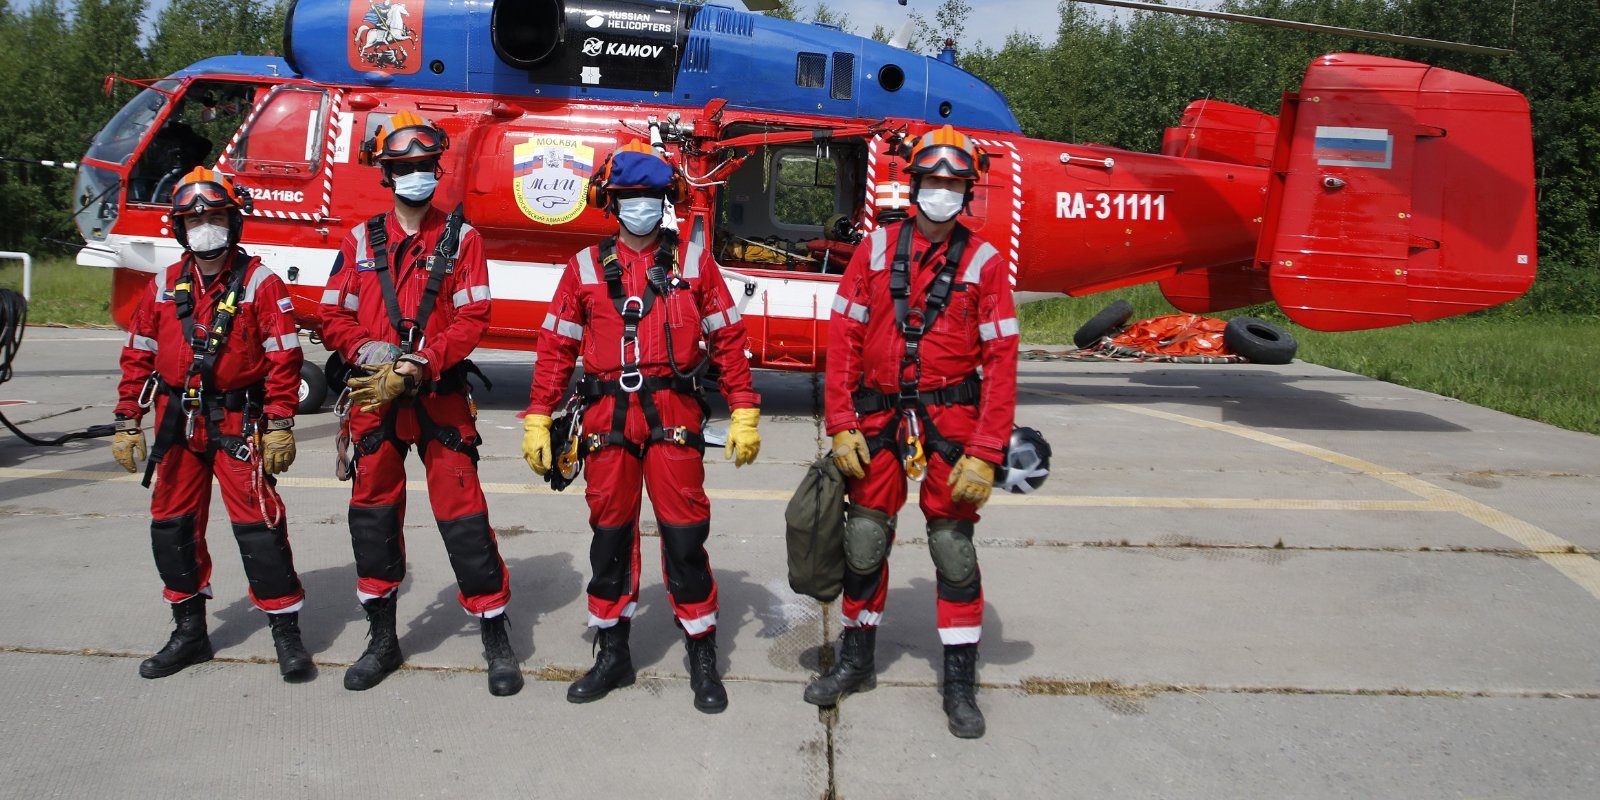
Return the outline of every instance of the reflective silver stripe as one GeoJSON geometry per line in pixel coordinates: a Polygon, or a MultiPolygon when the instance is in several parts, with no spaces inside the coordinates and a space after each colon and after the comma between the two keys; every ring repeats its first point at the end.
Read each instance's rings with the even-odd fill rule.
{"type": "Polygon", "coordinates": [[[166,291],[167,282],[169,275],[169,268],[163,268],[157,275],[153,283],[153,290],[155,297],[155,303],[171,302],[171,298],[166,291]]]}
{"type": "Polygon", "coordinates": [[[979,328],[980,337],[984,342],[1007,336],[1016,336],[1019,331],[1018,321],[1014,318],[1008,318],[992,323],[980,323],[979,328]]]}
{"type": "Polygon", "coordinates": [[[702,328],[705,333],[709,334],[721,329],[731,323],[726,313],[719,311],[707,316],[702,319],[702,328]]]}
{"type": "Polygon", "coordinates": [[[579,252],[576,258],[579,269],[580,282],[585,285],[599,284],[594,258],[594,248],[589,248],[579,252]]]}
{"type": "Polygon", "coordinates": [[[983,243],[969,262],[967,269],[960,280],[965,283],[980,283],[981,269],[992,259],[998,257],[998,252],[991,244],[983,243]]]}
{"type": "Polygon", "coordinates": [[[339,290],[335,289],[325,289],[320,300],[321,304],[328,305],[335,305],[339,303],[339,290]]]}
{"type": "Polygon", "coordinates": [[[542,325],[543,329],[551,331],[570,339],[581,342],[583,338],[583,329],[581,325],[558,318],[552,313],[548,313],[542,325]]]}
{"type": "Polygon", "coordinates": [[[737,308],[731,307],[724,312],[727,315],[729,324],[741,321],[742,319],[742,315],[737,308]]]}
{"type": "Polygon", "coordinates": [[[267,279],[273,275],[270,269],[260,265],[251,275],[246,284],[241,302],[253,302],[255,294],[258,289],[267,279]]]}
{"type": "MultiPolygon", "coordinates": [[[[367,227],[365,223],[357,225],[354,229],[355,247],[353,253],[354,261],[358,263],[369,258],[367,236],[367,227]]],[[[357,264],[345,265],[353,268],[357,268],[357,264]]]]}
{"type": "Polygon", "coordinates": [[[278,337],[274,336],[265,339],[262,343],[263,351],[267,353],[275,352],[281,349],[279,343],[278,337]]]}
{"type": "Polygon", "coordinates": [[[282,349],[286,350],[301,349],[301,344],[297,333],[289,333],[281,336],[280,338],[282,349]]]}
{"type": "Polygon", "coordinates": [[[158,342],[154,339],[130,333],[126,346],[136,349],[154,353],[158,352],[159,346],[158,342]]]}
{"type": "Polygon", "coordinates": [[[841,295],[836,295],[833,307],[834,313],[847,316],[851,319],[864,324],[869,321],[869,312],[867,306],[853,303],[841,295]]]}
{"type": "Polygon", "coordinates": [[[347,309],[353,312],[358,310],[359,306],[358,296],[352,293],[350,294],[346,294],[343,301],[343,306],[347,309]]]}
{"type": "Polygon", "coordinates": [[[451,298],[453,306],[458,308],[474,302],[490,300],[489,286],[485,285],[475,285],[455,292],[451,298]]]}
{"type": "Polygon", "coordinates": [[[696,242],[690,242],[685,254],[684,262],[681,266],[681,274],[686,279],[696,279],[699,275],[699,264],[704,252],[703,246],[696,242]]]}
{"type": "Polygon", "coordinates": [[[887,250],[888,238],[885,228],[880,228],[869,235],[869,242],[871,250],[870,270],[875,271],[881,271],[887,268],[887,250]]]}

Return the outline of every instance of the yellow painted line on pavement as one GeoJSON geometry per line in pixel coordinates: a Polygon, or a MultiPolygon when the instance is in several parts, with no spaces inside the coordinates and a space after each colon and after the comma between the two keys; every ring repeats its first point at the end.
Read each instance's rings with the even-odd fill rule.
{"type": "MultiPolygon", "coordinates": [[[[1226,498],[1135,496],[1091,496],[1011,495],[992,496],[990,505],[1092,508],[1141,508],[1156,509],[1349,511],[1362,512],[1460,512],[1450,504],[1431,500],[1350,500],[1303,498],[1226,498]]],[[[80,470],[53,470],[7,467],[0,469],[0,478],[26,478],[69,481],[139,483],[140,476],[102,471],[80,470]]],[[[707,489],[708,497],[718,500],[788,502],[792,495],[790,490],[742,489],[707,489]]],[[[545,485],[486,482],[482,486],[486,494],[536,494],[550,496],[584,497],[581,484],[564,493],[555,493],[545,485]]],[[[348,489],[349,484],[329,478],[281,476],[278,480],[279,488],[330,489],[348,489]]],[[[407,490],[423,492],[427,489],[425,481],[407,481],[407,490]]]]}
{"type": "Polygon", "coordinates": [[[1240,437],[1356,471],[1424,499],[1431,510],[1445,510],[1460,514],[1517,542],[1596,598],[1600,600],[1600,561],[1581,553],[1575,544],[1537,526],[1470,498],[1408,474],[1369,461],[1277,435],[1239,426],[1191,417],[1147,407],[1113,402],[1048,390],[1019,387],[1019,391],[1081,404],[1104,406],[1131,413],[1240,437]]]}

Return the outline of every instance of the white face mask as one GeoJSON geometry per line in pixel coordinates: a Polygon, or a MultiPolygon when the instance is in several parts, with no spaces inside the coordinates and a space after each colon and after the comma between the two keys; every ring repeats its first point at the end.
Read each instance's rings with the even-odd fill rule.
{"type": "Polygon", "coordinates": [[[921,213],[933,222],[942,223],[953,219],[961,210],[965,201],[964,193],[946,189],[919,189],[916,202],[921,213]]]}
{"type": "Polygon", "coordinates": [[[435,191],[438,183],[438,179],[434,172],[415,172],[405,175],[397,176],[394,180],[396,194],[401,198],[418,203],[424,202],[431,198],[435,191]]]}
{"type": "Polygon", "coordinates": [[[210,223],[202,223],[187,231],[187,240],[191,251],[198,254],[224,250],[228,246],[229,230],[227,226],[210,223]]]}
{"type": "Polygon", "coordinates": [[[664,214],[664,199],[649,197],[619,199],[617,214],[624,228],[635,236],[647,236],[659,226],[664,214]]]}

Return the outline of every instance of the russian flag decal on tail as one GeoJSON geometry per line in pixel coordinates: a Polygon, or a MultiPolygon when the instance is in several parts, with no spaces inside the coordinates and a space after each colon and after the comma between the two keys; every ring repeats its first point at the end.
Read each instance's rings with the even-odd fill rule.
{"type": "Polygon", "coordinates": [[[1323,126],[1318,126],[1315,131],[1314,154],[1317,164],[1324,166],[1343,166],[1388,169],[1392,166],[1394,138],[1387,129],[1323,126]]]}

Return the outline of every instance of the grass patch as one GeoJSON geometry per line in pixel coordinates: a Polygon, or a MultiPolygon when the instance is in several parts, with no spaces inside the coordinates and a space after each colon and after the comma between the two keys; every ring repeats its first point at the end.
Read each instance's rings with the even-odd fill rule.
{"type": "MultiPolygon", "coordinates": [[[[1276,309],[1246,309],[1217,316],[1257,313],[1288,329],[1298,339],[1301,360],[1445,396],[1571,430],[1600,434],[1600,399],[1593,390],[1592,364],[1600,363],[1600,317],[1522,316],[1502,313],[1366,331],[1321,333],[1287,323],[1276,309]]],[[[1176,312],[1153,284],[1078,298],[1060,298],[1023,305],[1019,310],[1023,342],[1069,346],[1076,328],[1117,298],[1126,298],[1135,305],[1134,321],[1176,312]]]]}
{"type": "Polygon", "coordinates": [[[1038,677],[1025,677],[1020,682],[1020,687],[1025,694],[1035,695],[1115,697],[1137,699],[1152,697],[1157,693],[1153,687],[1125,684],[1112,680],[1105,679],[1095,680],[1067,680],[1038,677]]]}
{"type": "MultiPolygon", "coordinates": [[[[28,323],[37,324],[112,326],[110,306],[113,273],[110,269],[79,266],[68,256],[47,256],[33,259],[31,295],[28,307],[28,323]]],[[[0,263],[0,285],[21,293],[23,280],[21,261],[10,260],[0,263]]]]}

